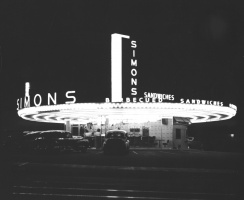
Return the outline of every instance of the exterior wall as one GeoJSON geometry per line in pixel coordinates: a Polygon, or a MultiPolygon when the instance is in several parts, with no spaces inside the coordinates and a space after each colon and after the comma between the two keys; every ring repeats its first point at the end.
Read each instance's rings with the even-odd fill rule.
{"type": "Polygon", "coordinates": [[[173,132],[173,148],[176,149],[187,149],[188,147],[186,140],[187,136],[187,126],[183,125],[174,125],[173,132]],[[177,138],[177,129],[179,129],[180,134],[180,138],[181,139],[177,138]]]}

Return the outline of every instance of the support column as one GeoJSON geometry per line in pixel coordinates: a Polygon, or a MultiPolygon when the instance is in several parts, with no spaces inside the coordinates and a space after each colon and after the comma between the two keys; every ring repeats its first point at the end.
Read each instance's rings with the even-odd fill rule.
{"type": "Polygon", "coordinates": [[[80,136],[80,129],[81,125],[79,123],[78,125],[78,136],[80,136]]]}
{"type": "Polygon", "coordinates": [[[71,132],[71,125],[70,121],[66,121],[66,123],[65,130],[69,132],[71,132]]]}
{"type": "Polygon", "coordinates": [[[169,117],[169,122],[171,133],[171,138],[172,138],[170,142],[169,141],[169,146],[172,150],[174,146],[174,126],[173,117],[171,117],[170,119],[169,117]]]}
{"type": "Polygon", "coordinates": [[[105,135],[106,133],[109,128],[109,119],[110,118],[106,117],[105,124],[105,135]]]}

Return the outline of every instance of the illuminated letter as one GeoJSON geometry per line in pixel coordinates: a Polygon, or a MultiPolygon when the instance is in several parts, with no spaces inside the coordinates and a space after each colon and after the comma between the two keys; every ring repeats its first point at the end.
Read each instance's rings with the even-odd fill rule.
{"type": "Polygon", "coordinates": [[[66,104],[71,103],[75,103],[76,101],[76,97],[74,96],[69,96],[70,93],[75,93],[75,91],[67,91],[66,93],[66,97],[69,98],[73,99],[73,101],[67,101],[65,102],[66,104]]]}
{"type": "Polygon", "coordinates": [[[131,66],[137,66],[137,60],[133,61],[135,60],[131,59],[131,66]]]}
{"type": "Polygon", "coordinates": [[[150,102],[150,99],[149,98],[145,98],[145,102],[150,102]]]}
{"type": "Polygon", "coordinates": [[[137,88],[131,88],[131,95],[137,95],[137,88]]]}
{"type": "Polygon", "coordinates": [[[25,96],[24,101],[24,105],[25,109],[26,107],[30,107],[30,97],[29,96],[25,96]],[[27,100],[26,101],[26,99],[27,99],[27,100]]]}
{"type": "Polygon", "coordinates": [[[184,99],[180,99],[180,102],[183,103],[184,103],[184,99]]]}
{"type": "Polygon", "coordinates": [[[133,100],[134,103],[138,102],[137,101],[136,97],[134,97],[133,100]]]}
{"type": "Polygon", "coordinates": [[[131,46],[132,48],[136,48],[137,47],[136,42],[137,41],[131,41],[131,46]]]}
{"type": "Polygon", "coordinates": [[[108,103],[110,102],[109,98],[105,98],[105,102],[108,103]]]}
{"type": "Polygon", "coordinates": [[[54,98],[52,97],[50,93],[48,93],[48,105],[50,105],[50,98],[55,106],[57,103],[57,94],[55,91],[54,95],[54,98]]]}
{"type": "Polygon", "coordinates": [[[139,102],[143,102],[143,99],[142,101],[143,98],[139,98],[139,102]]]}
{"type": "Polygon", "coordinates": [[[129,39],[130,37],[130,36],[119,34],[116,33],[111,35],[111,88],[111,101],[114,102],[120,102],[122,98],[122,38],[126,38],[129,39]]]}
{"type": "Polygon", "coordinates": [[[126,100],[126,102],[130,102],[130,98],[127,97],[126,100]]]}
{"type": "Polygon", "coordinates": [[[131,71],[131,75],[134,76],[138,75],[137,74],[137,73],[136,69],[132,69],[131,71]]]}
{"type": "Polygon", "coordinates": [[[202,100],[202,104],[205,105],[206,104],[206,100],[202,100]]]}
{"type": "Polygon", "coordinates": [[[34,102],[35,106],[40,106],[42,102],[42,99],[40,94],[36,94],[34,97],[34,102]],[[39,97],[39,103],[37,105],[36,101],[36,97],[39,97]]]}
{"type": "Polygon", "coordinates": [[[135,57],[135,50],[133,50],[133,57],[135,57]]]}
{"type": "Polygon", "coordinates": [[[137,79],[131,78],[131,85],[137,85],[137,79]]]}
{"type": "Polygon", "coordinates": [[[18,105],[17,110],[19,110],[19,99],[17,99],[17,107],[18,105]]]}

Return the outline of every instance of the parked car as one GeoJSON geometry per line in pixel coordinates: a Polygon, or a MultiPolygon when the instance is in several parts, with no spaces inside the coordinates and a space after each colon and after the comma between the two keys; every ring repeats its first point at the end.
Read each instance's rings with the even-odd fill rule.
{"type": "Polygon", "coordinates": [[[38,146],[45,150],[45,149],[50,150],[57,149],[61,150],[72,149],[79,151],[86,152],[87,148],[89,147],[89,143],[88,140],[83,138],[84,137],[72,136],[72,134],[70,132],[64,131],[57,130],[59,131],[55,131],[49,130],[51,131],[42,131],[39,136],[40,137],[36,138],[38,146]]]}
{"type": "Polygon", "coordinates": [[[73,149],[79,151],[86,152],[87,148],[89,147],[89,143],[87,139],[85,139],[82,137],[77,137],[73,136],[70,132],[59,130],[49,130],[47,131],[35,131],[25,132],[13,138],[9,138],[5,145],[6,149],[16,150],[25,151],[23,152],[34,151],[39,151],[50,152],[56,150],[60,151],[61,150],[73,149]]]}
{"type": "Polygon", "coordinates": [[[111,130],[107,131],[103,145],[103,150],[104,154],[128,154],[129,152],[130,142],[129,144],[128,136],[127,132],[123,130],[111,130]]]}

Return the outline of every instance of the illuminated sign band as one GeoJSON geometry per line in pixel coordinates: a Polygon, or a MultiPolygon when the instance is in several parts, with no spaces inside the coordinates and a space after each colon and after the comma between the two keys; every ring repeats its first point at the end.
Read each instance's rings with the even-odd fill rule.
{"type": "Polygon", "coordinates": [[[80,124],[99,121],[102,116],[108,117],[109,119],[121,121],[125,120],[132,123],[135,122],[140,122],[155,121],[167,117],[167,118],[174,117],[184,117],[189,119],[191,123],[195,123],[215,121],[225,120],[235,116],[236,110],[230,107],[209,105],[188,104],[174,103],[77,103],[73,104],[65,104],[35,107],[31,107],[19,110],[18,113],[19,116],[27,120],[43,122],[60,123],[65,123],[67,120],[74,124],[80,124]]]}

